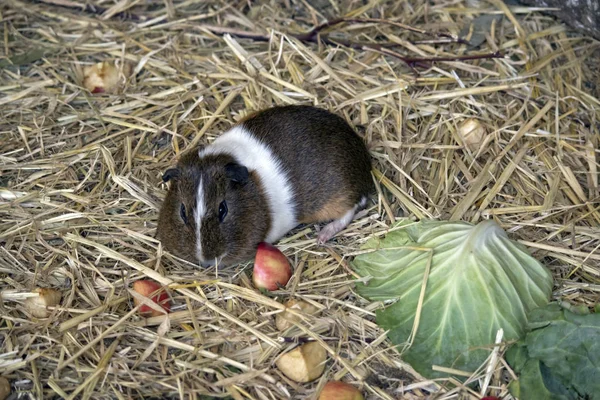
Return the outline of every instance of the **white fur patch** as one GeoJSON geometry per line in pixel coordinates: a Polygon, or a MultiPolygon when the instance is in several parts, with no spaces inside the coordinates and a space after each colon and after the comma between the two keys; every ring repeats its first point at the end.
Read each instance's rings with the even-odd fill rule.
{"type": "Polygon", "coordinates": [[[206,212],[206,205],[204,195],[204,190],[202,178],[200,178],[197,191],[197,205],[195,210],[196,234],[196,254],[197,258],[203,261],[201,237],[200,231],[201,225],[201,220],[204,216],[206,212]]]}
{"type": "MultiPolygon", "coordinates": [[[[209,154],[228,154],[234,157],[238,163],[245,166],[250,171],[255,170],[259,176],[268,201],[271,213],[271,227],[265,240],[267,242],[274,242],[298,225],[295,215],[295,206],[292,194],[292,189],[287,176],[281,166],[281,162],[272,152],[269,147],[258,140],[246,129],[242,126],[235,126],[216,139],[213,143],[199,152],[200,157],[209,154]]],[[[259,214],[262,210],[256,210],[259,214]]]]}
{"type": "Polygon", "coordinates": [[[368,197],[364,196],[359,200],[358,207],[355,208],[364,208],[366,206],[367,202],[367,198],[368,197]]]}

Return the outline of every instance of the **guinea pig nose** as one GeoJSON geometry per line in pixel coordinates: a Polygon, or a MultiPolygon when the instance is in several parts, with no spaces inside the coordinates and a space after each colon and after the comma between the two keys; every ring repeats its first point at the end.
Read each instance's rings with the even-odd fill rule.
{"type": "Polygon", "coordinates": [[[211,267],[215,265],[216,263],[216,259],[211,259],[213,260],[209,260],[201,261],[200,264],[203,267],[211,267]]]}

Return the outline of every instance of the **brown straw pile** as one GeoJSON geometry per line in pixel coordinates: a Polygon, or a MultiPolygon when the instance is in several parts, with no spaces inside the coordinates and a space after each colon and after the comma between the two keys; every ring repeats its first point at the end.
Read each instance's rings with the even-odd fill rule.
{"type": "MultiPolygon", "coordinates": [[[[499,0],[478,1],[236,0],[93,0],[3,0],[0,5],[0,344],[0,375],[7,377],[16,391],[37,399],[107,399],[150,398],[205,399],[314,399],[327,380],[340,378],[361,388],[367,399],[479,399],[483,393],[452,380],[429,381],[417,375],[401,358],[374,322],[374,311],[383,305],[356,296],[347,262],[372,235],[383,235],[397,217],[455,219],[477,222],[491,217],[551,269],[555,277],[554,299],[589,307],[600,300],[600,211],[598,177],[600,92],[598,43],[572,32],[538,10],[506,5],[499,0]],[[181,152],[198,143],[208,143],[247,113],[275,104],[313,104],[335,111],[351,122],[370,145],[378,191],[369,210],[326,246],[316,246],[316,226],[299,227],[277,245],[292,261],[296,272],[286,289],[270,297],[257,292],[250,283],[252,262],[226,269],[199,269],[166,253],[155,238],[157,212],[166,189],[160,177],[181,152]],[[287,380],[274,365],[277,357],[294,346],[295,338],[318,339],[330,353],[323,377],[306,385],[287,380]],[[133,74],[119,93],[91,94],[82,87],[83,67],[109,59],[132,64],[133,74]],[[144,319],[133,309],[132,282],[147,277],[171,285],[172,314],[144,319]],[[310,301],[321,309],[316,316],[283,333],[274,326],[274,316],[290,296],[310,301]],[[24,299],[36,286],[60,289],[63,298],[46,319],[32,317],[24,307],[24,299]],[[319,24],[340,17],[374,20],[347,22],[320,31],[327,43],[305,34],[319,24]],[[464,135],[469,118],[484,135],[479,143],[464,135]],[[426,59],[439,56],[450,61],[406,62],[399,57],[426,59]],[[471,37],[474,47],[438,33],[471,37]],[[402,29],[401,23],[425,32],[402,29]]],[[[500,357],[485,394],[505,395],[514,374],[500,357]]],[[[474,381],[485,377],[485,368],[471,377],[474,381]]]]}

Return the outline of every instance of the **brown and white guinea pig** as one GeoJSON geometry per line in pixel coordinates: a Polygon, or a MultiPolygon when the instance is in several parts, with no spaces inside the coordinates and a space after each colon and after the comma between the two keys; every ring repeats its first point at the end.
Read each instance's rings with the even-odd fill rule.
{"type": "Polygon", "coordinates": [[[309,106],[284,106],[270,108],[256,113],[241,121],[208,145],[185,153],[174,168],[166,170],[162,180],[171,182],[159,216],[157,234],[164,247],[176,256],[204,266],[233,264],[254,258],[258,243],[264,241],[272,244],[298,225],[331,221],[318,234],[318,243],[322,244],[342,230],[354,219],[355,213],[366,206],[368,196],[374,188],[371,172],[370,156],[364,142],[342,118],[322,109],[309,106]]]}

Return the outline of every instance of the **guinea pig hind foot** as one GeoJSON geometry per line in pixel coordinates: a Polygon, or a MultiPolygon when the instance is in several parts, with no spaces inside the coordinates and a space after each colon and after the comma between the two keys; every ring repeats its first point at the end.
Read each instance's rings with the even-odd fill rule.
{"type": "Polygon", "coordinates": [[[361,204],[357,204],[340,218],[333,221],[324,226],[321,230],[318,235],[317,242],[318,245],[322,245],[328,241],[338,233],[347,227],[354,218],[361,204]]]}

